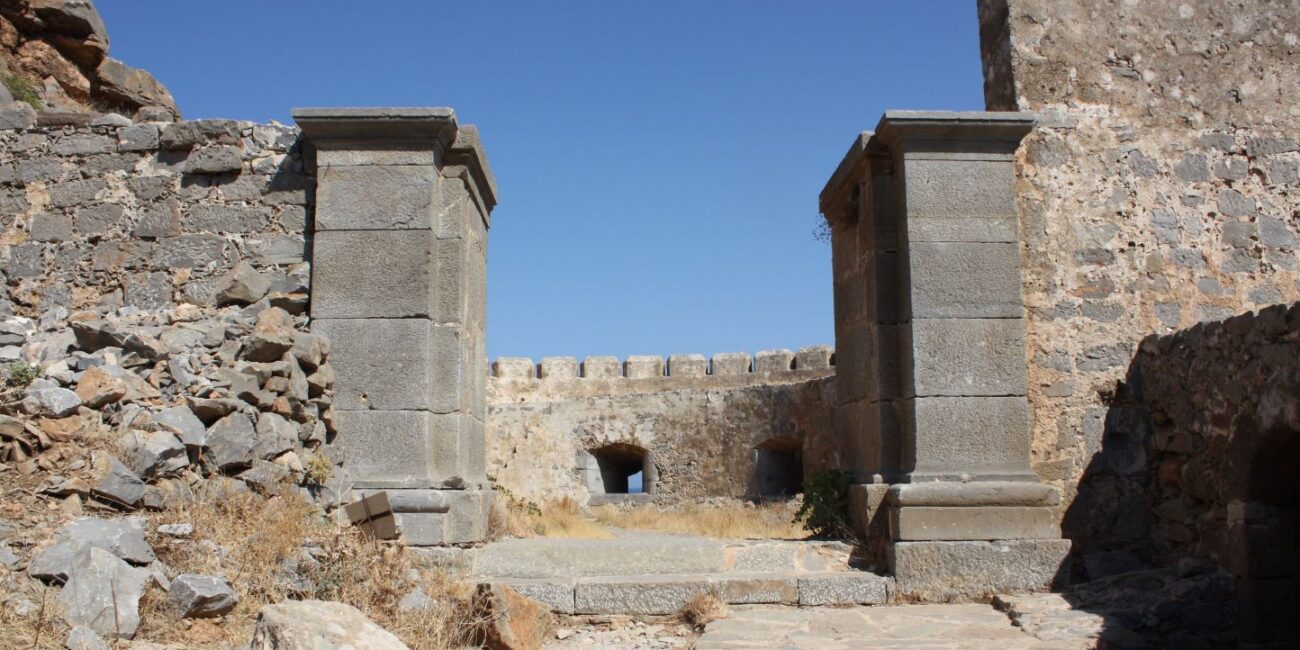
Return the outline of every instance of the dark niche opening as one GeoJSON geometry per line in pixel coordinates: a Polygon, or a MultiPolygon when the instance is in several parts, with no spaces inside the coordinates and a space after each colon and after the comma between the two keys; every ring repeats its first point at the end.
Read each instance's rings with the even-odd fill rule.
{"type": "Polygon", "coordinates": [[[755,465],[756,479],[755,483],[759,497],[784,497],[793,496],[802,492],[804,479],[802,455],[802,446],[799,440],[788,436],[784,436],[766,440],[755,448],[755,465]]]}
{"type": "Polygon", "coordinates": [[[649,455],[645,449],[634,445],[620,443],[616,443],[588,451],[596,461],[604,494],[636,494],[653,492],[653,471],[647,471],[649,463],[649,455]]]}

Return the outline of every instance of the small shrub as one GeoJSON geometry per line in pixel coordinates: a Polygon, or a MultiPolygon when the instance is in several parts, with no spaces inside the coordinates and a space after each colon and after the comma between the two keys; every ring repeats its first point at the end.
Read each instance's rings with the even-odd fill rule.
{"type": "Polygon", "coordinates": [[[317,485],[324,485],[333,475],[334,468],[333,464],[328,457],[319,453],[314,453],[308,458],[305,464],[305,475],[307,480],[317,485]]]}
{"type": "Polygon", "coordinates": [[[6,368],[5,384],[11,387],[23,388],[27,386],[39,376],[39,369],[34,366],[25,363],[21,361],[16,361],[9,364],[6,368]]]}
{"type": "Polygon", "coordinates": [[[848,511],[848,489],[852,481],[852,473],[842,470],[831,470],[814,475],[806,482],[803,504],[795,515],[795,521],[801,523],[815,535],[824,537],[843,538],[852,536],[852,528],[849,522],[848,511]]]}
{"type": "Polygon", "coordinates": [[[37,90],[34,84],[26,78],[16,74],[11,74],[3,75],[3,83],[15,100],[27,103],[34,109],[40,110],[42,106],[37,90]]]}
{"type": "Polygon", "coordinates": [[[701,630],[709,623],[725,618],[730,614],[727,606],[716,591],[705,591],[697,594],[684,603],[677,615],[681,621],[697,630],[701,630]]]}

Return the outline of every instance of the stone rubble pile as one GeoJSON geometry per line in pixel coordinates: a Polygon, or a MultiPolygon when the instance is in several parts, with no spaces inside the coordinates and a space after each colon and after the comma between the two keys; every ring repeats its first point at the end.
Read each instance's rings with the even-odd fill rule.
{"type": "MultiPolygon", "coordinates": [[[[342,478],[335,472],[342,459],[335,445],[329,340],[306,329],[308,264],[300,264],[281,277],[262,274],[243,263],[224,276],[217,309],[185,304],[157,311],[120,306],[120,293],[108,296],[97,309],[70,313],[58,306],[35,320],[12,316],[0,322],[0,347],[5,385],[0,391],[0,476],[25,478],[37,496],[23,521],[21,504],[13,504],[6,517],[31,527],[0,522],[0,561],[10,573],[0,572],[0,605],[24,615],[40,608],[18,588],[22,575],[60,587],[58,602],[61,618],[82,646],[99,637],[132,637],[140,624],[140,600],[152,584],[165,591],[169,605],[186,618],[212,618],[232,611],[239,599],[225,576],[171,575],[147,542],[144,518],[125,516],[143,509],[183,508],[196,501],[246,492],[271,497],[294,489],[327,513],[337,507],[342,478]],[[50,532],[49,524],[94,509],[105,516],[80,516],[50,532]]],[[[194,534],[194,525],[178,523],[158,527],[161,538],[186,539],[194,534]]]]}

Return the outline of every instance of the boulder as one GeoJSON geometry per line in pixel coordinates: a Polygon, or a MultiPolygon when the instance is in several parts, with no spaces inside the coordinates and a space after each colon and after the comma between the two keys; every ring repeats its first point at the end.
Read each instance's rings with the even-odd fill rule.
{"type": "Polygon", "coordinates": [[[254,303],[263,297],[269,290],[271,281],[269,277],[260,273],[246,262],[241,262],[222,279],[221,288],[217,295],[217,305],[224,305],[231,304],[244,305],[254,303]]]}
{"type": "Polygon", "coordinates": [[[209,618],[223,615],[232,610],[238,602],[238,597],[225,578],[191,574],[183,574],[171,580],[168,599],[171,605],[185,618],[209,618]]]}
{"type": "Polygon", "coordinates": [[[375,624],[357,609],[342,603],[313,600],[285,602],[266,606],[261,609],[248,650],[409,650],[407,646],[394,635],[375,624]]]}
{"type": "Polygon", "coordinates": [[[509,587],[499,584],[481,584],[475,595],[476,610],[486,619],[484,646],[487,650],[537,650],[547,638],[553,621],[549,608],[536,601],[523,596],[509,587]]]}
{"type": "Polygon", "coordinates": [[[83,373],[74,392],[79,399],[89,408],[97,409],[120,400],[127,394],[127,386],[123,380],[108,373],[100,367],[93,367],[83,373]]]}
{"type": "Polygon", "coordinates": [[[155,106],[165,108],[174,116],[180,115],[174,100],[165,87],[146,71],[131,67],[111,57],[105,57],[96,69],[97,82],[92,90],[93,95],[134,107],[155,106]]]}
{"type": "Polygon", "coordinates": [[[126,459],[126,465],[138,476],[144,479],[160,478],[173,475],[188,467],[189,460],[185,445],[180,442],[175,435],[168,431],[157,431],[151,432],[133,431],[120,438],[120,445],[126,459]]]}
{"type": "Polygon", "coordinates": [[[289,470],[279,465],[257,458],[252,461],[252,467],[239,474],[238,478],[243,481],[259,493],[267,496],[274,495],[277,491],[279,486],[289,475],[289,470]]]}
{"type": "Polygon", "coordinates": [[[157,412],[152,415],[152,419],[158,427],[175,435],[185,446],[198,448],[206,445],[207,430],[204,424],[194,413],[191,409],[183,405],[177,405],[157,412]]]}
{"type": "Polygon", "coordinates": [[[208,458],[219,468],[223,470],[236,467],[248,467],[254,458],[253,454],[257,439],[254,425],[247,415],[237,412],[221,418],[207,430],[207,445],[210,451],[208,458]]]}
{"type": "Polygon", "coordinates": [[[102,519],[90,517],[83,517],[61,527],[55,534],[56,543],[34,554],[26,570],[32,577],[47,581],[62,582],[67,581],[69,569],[81,552],[88,548],[100,548],[132,564],[145,565],[157,559],[146,540],[142,521],[136,518],[102,519]]]}
{"type": "Polygon", "coordinates": [[[69,633],[65,641],[65,647],[69,650],[110,650],[108,645],[96,634],[94,630],[84,626],[76,626],[69,633]]]}
{"type": "Polygon", "coordinates": [[[99,467],[98,478],[92,488],[93,495],[127,507],[133,507],[139,503],[145,493],[145,486],[142,480],[133,472],[116,458],[105,454],[96,462],[99,467]]]}
{"type": "Polygon", "coordinates": [[[85,626],[100,635],[128,639],[133,637],[140,623],[139,603],[151,574],[146,569],[136,568],[109,552],[99,548],[89,547],[80,552],[69,570],[68,581],[61,590],[58,601],[64,621],[71,626],[85,626]]]}
{"type": "Polygon", "coordinates": [[[58,387],[48,388],[30,388],[25,392],[25,396],[21,403],[24,412],[29,415],[60,418],[73,414],[82,403],[77,394],[70,390],[58,387]]]}
{"type": "Polygon", "coordinates": [[[255,457],[265,460],[272,460],[283,453],[292,449],[294,443],[298,437],[298,429],[296,425],[278,414],[267,412],[259,413],[256,429],[255,457]]]}
{"type": "Polygon", "coordinates": [[[91,0],[30,0],[30,9],[43,25],[46,36],[60,52],[83,68],[95,69],[109,50],[109,39],[105,25],[91,0]]]}

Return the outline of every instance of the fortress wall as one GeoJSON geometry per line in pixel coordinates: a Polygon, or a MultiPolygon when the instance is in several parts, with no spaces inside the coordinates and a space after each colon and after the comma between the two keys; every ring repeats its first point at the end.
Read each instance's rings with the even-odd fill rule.
{"type": "Polygon", "coordinates": [[[1103,519],[1114,534],[1139,535],[1140,495],[1129,493],[1124,473],[1142,468],[1147,426],[1143,419],[1106,416],[1144,336],[1169,333],[1270,305],[1300,300],[1296,242],[1300,232],[1300,100],[1300,5],[1288,1],[1250,0],[1217,3],[1158,0],[1140,2],[1057,2],[1050,0],[979,0],[987,109],[1037,111],[1041,122],[1022,147],[1018,164],[1034,463],[1037,473],[1066,490],[1062,510],[1073,502],[1083,473],[1099,495],[1091,517],[1067,518],[1065,534],[1079,541],[1104,532],[1095,528],[1103,519]],[[1105,450],[1111,461],[1086,469],[1105,450]],[[1092,521],[1086,530],[1073,528],[1082,520],[1092,521]]]}
{"type": "Polygon", "coordinates": [[[583,451],[620,443],[648,450],[658,474],[654,492],[667,499],[713,496],[751,497],[761,492],[757,447],[793,444],[800,452],[805,475],[839,466],[833,439],[834,371],[831,348],[819,347],[793,351],[717,354],[710,360],[700,355],[632,356],[621,362],[615,357],[589,357],[580,363],[572,357],[548,357],[535,365],[530,359],[506,358],[496,360],[487,384],[487,447],[489,475],[513,493],[532,499],[548,499],[568,495],[585,501],[590,493],[583,479],[583,451]]]}
{"type": "Polygon", "coordinates": [[[115,114],[81,125],[40,126],[28,110],[4,109],[0,122],[12,128],[0,130],[0,264],[6,291],[0,297],[0,308],[32,316],[55,305],[75,310],[104,299],[119,300],[132,307],[151,308],[182,302],[205,304],[214,300],[222,276],[242,261],[282,276],[289,267],[304,261],[314,179],[301,154],[296,128],[225,120],[208,120],[172,123],[133,123],[115,114]]]}

